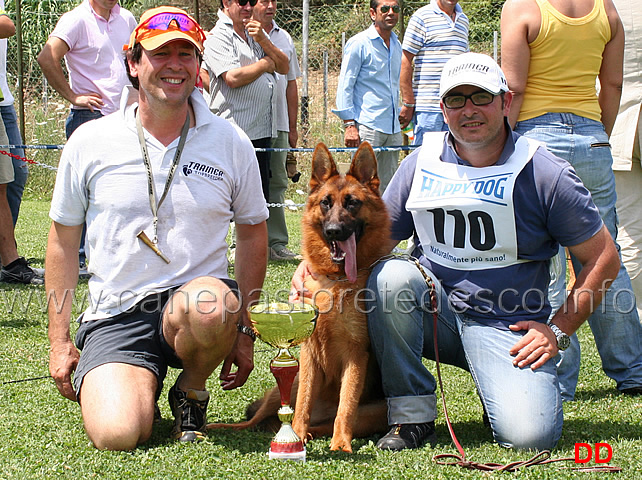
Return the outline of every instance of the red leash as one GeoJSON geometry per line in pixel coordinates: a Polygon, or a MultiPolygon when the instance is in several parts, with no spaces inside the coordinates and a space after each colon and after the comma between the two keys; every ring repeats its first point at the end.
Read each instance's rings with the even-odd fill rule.
{"type": "MultiPolygon", "coordinates": [[[[539,452],[528,460],[512,462],[507,464],[473,462],[466,459],[465,451],[456,437],[447,409],[443,384],[441,375],[437,336],[438,318],[437,302],[434,285],[431,278],[424,271],[416,258],[410,257],[421,273],[429,289],[433,320],[434,351],[438,381],[441,393],[444,415],[451,438],[460,454],[438,454],[433,456],[433,461],[440,465],[453,465],[473,470],[490,471],[501,471],[514,472],[522,468],[559,462],[575,461],[573,457],[551,459],[551,452],[547,450],[539,452]]],[[[622,468],[614,466],[604,465],[591,467],[566,467],[570,470],[588,472],[620,472],[622,468]]]]}

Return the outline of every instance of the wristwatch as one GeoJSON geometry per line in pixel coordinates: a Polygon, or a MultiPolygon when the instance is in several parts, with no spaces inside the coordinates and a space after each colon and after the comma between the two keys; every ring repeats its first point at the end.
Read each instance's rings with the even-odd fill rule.
{"type": "Polygon", "coordinates": [[[563,351],[567,349],[570,345],[570,337],[565,333],[555,324],[550,321],[546,323],[555,335],[557,340],[557,348],[563,351]]]}

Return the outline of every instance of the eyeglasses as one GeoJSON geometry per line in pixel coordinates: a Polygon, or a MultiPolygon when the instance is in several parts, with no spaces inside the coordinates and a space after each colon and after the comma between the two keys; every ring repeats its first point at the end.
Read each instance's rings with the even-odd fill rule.
{"type": "Polygon", "coordinates": [[[253,7],[257,4],[258,0],[237,0],[239,6],[245,6],[249,2],[252,7],[253,7]]]}
{"type": "Polygon", "coordinates": [[[137,41],[140,41],[141,37],[153,33],[147,31],[165,31],[169,30],[172,24],[180,30],[187,33],[202,44],[206,37],[204,32],[198,23],[188,15],[180,13],[160,13],[153,16],[136,28],[134,32],[134,36],[137,41]]]}
{"type": "Polygon", "coordinates": [[[399,13],[400,11],[400,7],[396,5],[394,6],[384,5],[380,7],[380,9],[381,13],[385,14],[389,12],[390,9],[392,9],[393,13],[399,13]]]}
{"type": "Polygon", "coordinates": [[[474,105],[479,106],[484,106],[493,102],[496,95],[486,91],[481,91],[468,95],[462,95],[464,94],[446,96],[442,100],[447,109],[458,109],[464,107],[469,98],[474,105]]]}

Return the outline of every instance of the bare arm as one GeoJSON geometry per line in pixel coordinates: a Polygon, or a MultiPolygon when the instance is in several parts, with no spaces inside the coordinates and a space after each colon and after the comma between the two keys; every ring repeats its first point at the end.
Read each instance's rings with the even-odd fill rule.
{"type": "MultiPolygon", "coordinates": [[[[552,322],[569,335],[573,334],[589,316],[600,303],[604,294],[617,275],[620,264],[619,257],[612,239],[605,226],[597,234],[588,240],[580,244],[569,248],[570,252],[582,263],[582,269],[575,282],[567,298],[567,304],[554,315],[552,322]]],[[[530,365],[532,369],[538,368],[558,353],[556,338],[548,326],[541,323],[529,321],[523,321],[510,326],[512,331],[528,330],[527,334],[510,349],[510,354],[515,356],[514,363],[520,367],[525,367],[530,365]]]]}
{"type": "MultiPolygon", "coordinates": [[[[241,295],[242,305],[239,323],[250,327],[247,311],[248,306],[259,300],[267,265],[267,231],[266,222],[255,225],[236,224],[236,241],[235,274],[241,295]]],[[[231,353],[225,360],[220,375],[223,389],[227,390],[243,386],[253,368],[253,344],[251,338],[244,334],[239,334],[235,345],[231,353]],[[232,363],[238,366],[237,372],[231,372],[232,363]]]]}
{"type": "Polygon", "coordinates": [[[53,222],[49,234],[46,254],[45,269],[45,287],[48,298],[48,315],[49,319],[48,336],[50,344],[50,356],[49,369],[58,389],[63,396],[75,402],[76,396],[71,381],[71,375],[77,366],[79,354],[70,337],[70,321],[74,292],[77,285],[78,273],[78,251],[82,229],[82,225],[69,227],[53,222]]]}
{"type": "Polygon", "coordinates": [[[12,20],[6,15],[0,15],[0,38],[5,39],[3,38],[8,38],[14,35],[16,31],[15,26],[12,20]]]}
{"type": "Polygon", "coordinates": [[[297,126],[299,101],[298,94],[298,88],[296,79],[288,81],[286,89],[286,97],[289,125],[289,144],[291,148],[296,148],[298,140],[298,133],[297,126]]]}
{"type": "Polygon", "coordinates": [[[258,78],[264,73],[272,73],[274,70],[274,63],[272,59],[266,56],[253,64],[229,70],[220,75],[230,88],[238,88],[250,84],[258,78]]]}
{"type": "Polygon", "coordinates": [[[101,98],[97,93],[91,93],[80,95],[73,92],[66,78],[62,68],[61,61],[69,49],[68,45],[62,40],[56,37],[50,37],[37,58],[37,60],[48,82],[62,97],[74,105],[80,107],[88,108],[92,111],[103,107],[104,103],[101,98]]]}
{"type": "Polygon", "coordinates": [[[199,74],[200,75],[204,90],[209,93],[210,91],[210,77],[209,73],[206,68],[201,67],[199,74]]]}
{"type": "MultiPolygon", "coordinates": [[[[415,98],[412,86],[413,68],[413,60],[415,55],[403,49],[402,54],[400,80],[400,87],[402,102],[408,104],[415,104],[416,99],[415,98]]],[[[400,124],[402,129],[406,127],[412,120],[416,108],[401,106],[399,117],[400,124]]]]}
{"type": "Polygon", "coordinates": [[[284,75],[288,73],[289,69],[289,60],[286,54],[273,44],[263,29],[259,21],[255,20],[249,20],[246,25],[246,29],[248,33],[255,41],[259,43],[266,55],[274,61],[276,72],[284,75]]]}
{"type": "Polygon", "coordinates": [[[539,9],[533,0],[507,0],[503,7],[501,17],[501,67],[506,76],[509,88],[513,93],[513,98],[509,115],[509,124],[514,128],[518,118],[523,100],[523,96],[527,83],[530,59],[530,49],[529,45],[537,36],[541,22],[539,9]]]}
{"type": "Polygon", "coordinates": [[[611,29],[611,40],[607,43],[603,52],[601,68],[598,76],[600,83],[600,90],[598,99],[601,110],[601,120],[607,133],[610,137],[618,112],[622,90],[623,75],[624,33],[623,25],[620,18],[611,0],[606,0],[605,6],[611,29]]]}

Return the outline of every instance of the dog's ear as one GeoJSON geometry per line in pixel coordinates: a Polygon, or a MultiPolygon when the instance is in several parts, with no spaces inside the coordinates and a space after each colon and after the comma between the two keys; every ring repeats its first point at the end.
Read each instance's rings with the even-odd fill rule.
{"type": "Polygon", "coordinates": [[[311,193],[322,184],[326,182],[332,175],[339,175],[336,165],[327,147],[323,143],[319,143],[313,152],[311,176],[309,185],[311,193]]]}
{"type": "Polygon", "coordinates": [[[348,174],[356,178],[361,183],[369,188],[378,195],[380,183],[377,173],[377,163],[375,154],[370,144],[364,141],[360,145],[353,158],[348,174]]]}

